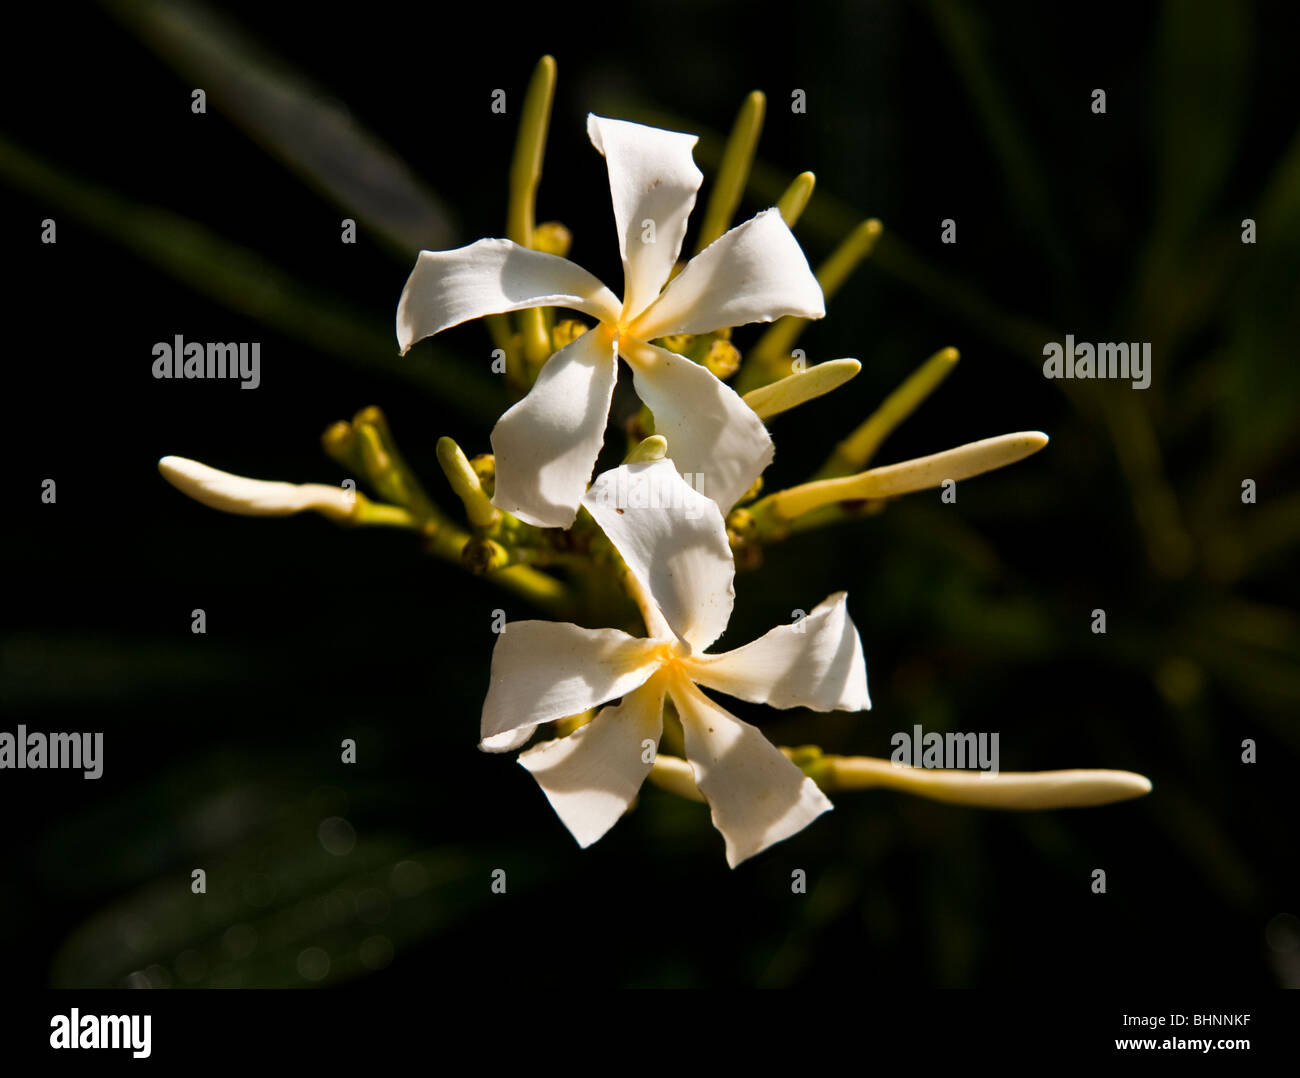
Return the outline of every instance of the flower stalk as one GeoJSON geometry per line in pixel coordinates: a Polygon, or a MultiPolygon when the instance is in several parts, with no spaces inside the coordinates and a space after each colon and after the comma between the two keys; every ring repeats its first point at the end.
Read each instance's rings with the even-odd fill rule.
{"type": "Polygon", "coordinates": [[[765,115],[765,95],[756,89],[747,96],[739,111],[726,144],[711,194],[706,209],[696,248],[697,253],[719,238],[730,226],[745,190],[765,115]]]}
{"type": "Polygon", "coordinates": [[[809,202],[815,186],[815,176],[811,171],[805,171],[796,177],[777,201],[776,206],[787,226],[793,228],[809,202]]]}
{"type": "Polygon", "coordinates": [[[890,499],[909,493],[940,487],[946,481],[957,482],[1019,461],[1042,449],[1048,442],[1048,437],[1040,432],[1019,432],[978,441],[924,457],[868,470],[852,476],[812,481],[771,494],[748,508],[752,521],[750,534],[757,542],[785,537],[793,522],[816,510],[839,503],[890,499]]]}
{"type": "Polygon", "coordinates": [[[1101,769],[1078,769],[1036,772],[1002,772],[995,774],[977,771],[915,768],[896,764],[889,760],[864,757],[824,756],[821,778],[813,777],[826,789],[839,791],[883,788],[925,797],[931,800],[973,807],[1022,811],[1101,806],[1142,796],[1150,792],[1153,786],[1147,777],[1128,771],[1101,769]]]}
{"type": "Polygon", "coordinates": [[[845,476],[865,469],[881,444],[938,386],[954,368],[960,357],[957,349],[948,347],[933,355],[888,396],[875,412],[838,445],[831,455],[812,478],[816,480],[845,476]]]}
{"type": "Polygon", "coordinates": [[[424,490],[420,482],[398,449],[384,414],[378,407],[370,406],[359,411],[351,422],[360,475],[385,499],[406,507],[421,521],[441,521],[446,520],[424,490]]]}
{"type": "MultiPolygon", "coordinates": [[[[785,316],[776,321],[763,335],[750,351],[737,379],[736,388],[742,394],[757,388],[789,373],[794,345],[810,320],[793,316],[785,316]]],[[[825,298],[829,301],[860,263],[870,256],[884,228],[879,220],[872,218],[864,221],[852,230],[826,261],[815,272],[825,298]]]]}
{"type": "MultiPolygon", "coordinates": [[[[557,74],[556,62],[549,54],[539,60],[526,90],[514,155],[510,169],[507,232],[508,238],[524,247],[534,248],[536,194],[540,182],[557,74]]],[[[532,365],[539,368],[552,352],[542,308],[528,308],[518,314],[525,358],[532,365]]],[[[511,374],[510,353],[507,349],[507,373],[511,374]]]]}
{"type": "Polygon", "coordinates": [[[827,361],[795,373],[745,394],[743,399],[761,419],[766,420],[834,390],[855,376],[862,369],[859,361],[847,358],[827,361]]]}
{"type": "MultiPolygon", "coordinates": [[[[1077,769],[1036,772],[1002,772],[997,774],[967,770],[914,768],[880,758],[826,755],[815,745],[796,748],[781,747],[781,751],[825,792],[844,792],[871,789],[887,789],[950,804],[1008,811],[1036,811],[1101,806],[1141,797],[1151,792],[1152,784],[1145,776],[1128,771],[1105,769],[1077,769]]],[[[658,755],[648,779],[659,788],[688,800],[703,801],[687,761],[676,756],[658,755]]]]}
{"type": "Polygon", "coordinates": [[[443,436],[437,443],[436,452],[439,463],[451,487],[464,506],[469,523],[476,531],[489,532],[501,522],[502,514],[490,502],[488,494],[484,491],[479,477],[459,445],[452,438],[443,436]]]}

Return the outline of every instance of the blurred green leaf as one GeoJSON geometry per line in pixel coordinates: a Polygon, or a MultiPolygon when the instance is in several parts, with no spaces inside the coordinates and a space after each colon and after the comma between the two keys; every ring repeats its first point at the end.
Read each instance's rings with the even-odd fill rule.
{"type": "Polygon", "coordinates": [[[1165,0],[1155,50],[1154,125],[1159,154],[1156,235],[1162,243],[1181,244],[1219,192],[1233,162],[1245,98],[1252,43],[1250,5],[1212,0],[1165,0]]]}
{"type": "Polygon", "coordinates": [[[265,149],[400,253],[410,256],[422,249],[450,248],[452,232],[444,206],[379,139],[365,130],[341,105],[269,56],[209,6],[180,0],[103,0],[105,7],[180,74],[206,90],[209,101],[240,126],[265,149]]]}
{"type": "Polygon", "coordinates": [[[986,36],[978,15],[967,5],[950,0],[930,0],[927,6],[939,37],[951,57],[955,68],[969,92],[975,111],[1006,177],[1008,200],[1016,206],[1042,241],[1058,272],[1069,274],[1070,262],[1065,253],[1066,248],[1051,211],[1044,172],[1032,149],[1033,141],[1025,135],[987,55],[986,36]]]}
{"type": "MultiPolygon", "coordinates": [[[[220,780],[237,769],[236,761],[216,758],[189,772],[182,791],[179,772],[166,775],[138,793],[132,812],[117,822],[129,824],[130,844],[115,843],[79,862],[79,871],[120,876],[124,868],[151,877],[73,929],[54,958],[50,982],[57,987],[306,987],[335,984],[384,967],[398,954],[478,913],[500,851],[454,847],[415,850],[397,834],[368,835],[345,818],[350,795],[323,787],[309,793],[283,765],[269,767],[262,779],[220,780]],[[205,870],[206,894],[192,893],[191,869],[205,870]],[[157,804],[181,803],[180,812],[157,812],[157,804]]],[[[517,855],[511,859],[511,885],[526,886],[536,875],[537,862],[517,855]]]]}
{"type": "Polygon", "coordinates": [[[392,325],[360,315],[333,298],[316,294],[258,255],[223,238],[203,226],[173,212],[135,203],[117,194],[73,178],[0,136],[0,179],[77,217],[204,295],[351,364],[416,383],[478,421],[491,424],[500,413],[502,398],[490,375],[439,352],[426,341],[406,357],[400,357],[392,325]]]}

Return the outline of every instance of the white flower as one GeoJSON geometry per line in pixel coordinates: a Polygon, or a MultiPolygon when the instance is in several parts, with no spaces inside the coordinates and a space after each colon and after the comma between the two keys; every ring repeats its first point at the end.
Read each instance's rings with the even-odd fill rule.
{"type": "Polygon", "coordinates": [[[650,636],[641,639],[616,630],[540,621],[510,622],[496,644],[482,719],[483,749],[503,752],[523,744],[540,723],[574,715],[621,697],[567,737],[539,744],[519,756],[581,846],[591,845],[622,816],[651,768],[662,730],[664,694],[673,701],[685,734],[685,748],[697,788],[710,805],[713,822],[725,838],[727,862],[733,866],[798,831],[832,806],[822,791],[754,727],[738,719],[699,690],[700,685],[752,702],[817,710],[861,710],[870,706],[861,644],[840,592],[831,596],[798,623],[778,627],[750,644],[715,656],[704,652],[726,628],[732,610],[734,566],[720,510],[681,479],[670,460],[623,466],[600,476],[582,501],[626,563],[650,636]]]}
{"type": "Polygon", "coordinates": [[[620,355],[630,364],[638,394],[654,415],[656,432],[667,438],[673,459],[683,472],[704,474],[705,493],[727,511],[771,461],[773,447],[764,425],[739,396],[701,365],[646,342],[669,334],[696,334],[791,315],[816,319],[825,315],[823,295],[798,244],[776,209],[768,209],[722,236],[695,257],[664,287],[678,256],[702,175],[691,160],[695,136],[589,115],[588,136],[606,160],[624,273],[624,295],[621,301],[594,276],[568,260],[499,239],[484,239],[456,251],[422,252],[400,298],[396,321],[398,341],[404,353],[418,340],[473,318],[541,306],[569,307],[599,319],[599,324],[549,358],[528,395],[502,415],[492,434],[497,473],[493,504],[536,526],[570,527],[602,444],[620,355]]]}

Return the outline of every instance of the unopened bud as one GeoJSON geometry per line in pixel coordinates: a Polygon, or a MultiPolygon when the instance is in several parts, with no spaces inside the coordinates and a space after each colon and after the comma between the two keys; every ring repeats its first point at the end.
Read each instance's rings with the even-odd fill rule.
{"type": "Polygon", "coordinates": [[[534,230],[531,245],[533,249],[562,257],[568,256],[572,243],[572,235],[569,229],[560,222],[550,221],[537,225],[534,230]]]}
{"type": "Polygon", "coordinates": [[[461,553],[462,564],[471,573],[479,575],[505,567],[509,562],[509,554],[505,548],[493,540],[482,538],[471,538],[465,545],[461,553]]]}
{"type": "Polygon", "coordinates": [[[588,331],[589,327],[580,321],[572,319],[563,319],[556,322],[551,331],[551,346],[553,351],[558,351],[570,344],[588,331]]]}

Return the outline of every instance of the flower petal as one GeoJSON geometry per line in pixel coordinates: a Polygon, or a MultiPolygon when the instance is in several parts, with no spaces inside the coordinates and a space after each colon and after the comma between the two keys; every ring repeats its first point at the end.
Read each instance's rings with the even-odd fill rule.
{"type": "Polygon", "coordinates": [[[588,116],[588,134],[595,148],[605,156],[624,271],[624,309],[633,316],[657,298],[678,256],[702,177],[691,156],[698,137],[593,115],[588,116]]]}
{"type": "Polygon", "coordinates": [[[355,494],[342,488],[318,484],[299,484],[251,479],[224,472],[187,458],[168,456],[158,461],[159,471],[167,481],[183,493],[209,507],[234,514],[256,516],[283,516],[314,509],[335,520],[348,520],[355,505],[355,494]]]}
{"type": "Polygon", "coordinates": [[[639,790],[653,763],[662,728],[664,690],[661,678],[656,678],[625,696],[619,705],[603,709],[593,720],[566,737],[542,743],[521,754],[518,762],[533,774],[554,809],[581,847],[587,847],[600,838],[620,819],[639,790]],[[645,741],[653,742],[648,753],[645,741]]]}
{"type": "Polygon", "coordinates": [[[538,724],[531,723],[523,727],[481,739],[478,747],[482,752],[497,753],[507,753],[520,748],[529,741],[538,728],[538,724]]]}
{"type": "Polygon", "coordinates": [[[654,415],[655,432],[668,440],[668,455],[698,490],[716,502],[724,514],[746,493],[772,460],[775,447],[764,423],[737,393],[700,364],[656,346],[627,342],[622,346],[632,368],[637,393],[654,415]]]}
{"type": "Polygon", "coordinates": [[[589,630],[569,623],[524,621],[507,623],[493,650],[490,687],[482,709],[481,738],[490,751],[502,743],[496,735],[577,714],[628,693],[643,684],[657,668],[649,642],[612,629],[589,630]]]}
{"type": "Polygon", "coordinates": [[[490,435],[496,462],[496,479],[492,504],[538,527],[571,527],[604,440],[612,395],[617,376],[617,360],[613,341],[603,327],[596,327],[548,358],[530,392],[503,414],[490,435]]]}
{"type": "Polygon", "coordinates": [[[755,322],[769,322],[786,315],[820,319],[825,313],[823,293],[798,243],[775,207],[730,230],[690,261],[655,302],[638,317],[629,331],[643,340],[678,333],[702,333],[755,322]]]}
{"type": "Polygon", "coordinates": [[[741,699],[781,708],[804,707],[821,712],[836,710],[855,711],[870,708],[865,665],[859,635],[847,611],[845,591],[830,595],[809,614],[791,625],[779,626],[753,642],[729,652],[692,658],[690,672],[696,682],[741,699]]]}
{"type": "Polygon", "coordinates": [[[621,466],[601,474],[582,501],[624,560],[634,577],[663,615],[671,629],[696,650],[701,650],[723,633],[734,603],[734,564],[721,515],[716,504],[692,489],[680,476],[671,460],[665,460],[621,466]]]}
{"type": "Polygon", "coordinates": [[[686,754],[694,772],[696,785],[710,805],[713,823],[726,840],[726,858],[731,867],[805,828],[816,817],[834,807],[818,786],[784,755],[758,729],[736,718],[683,678],[671,682],[669,690],[684,728],[686,754]]]}
{"type": "Polygon", "coordinates": [[[596,277],[564,258],[526,248],[504,239],[484,239],[452,251],[421,252],[399,299],[396,322],[397,338],[403,354],[418,340],[474,318],[539,306],[560,306],[578,310],[604,321],[616,321],[621,309],[617,299],[596,277]]]}

